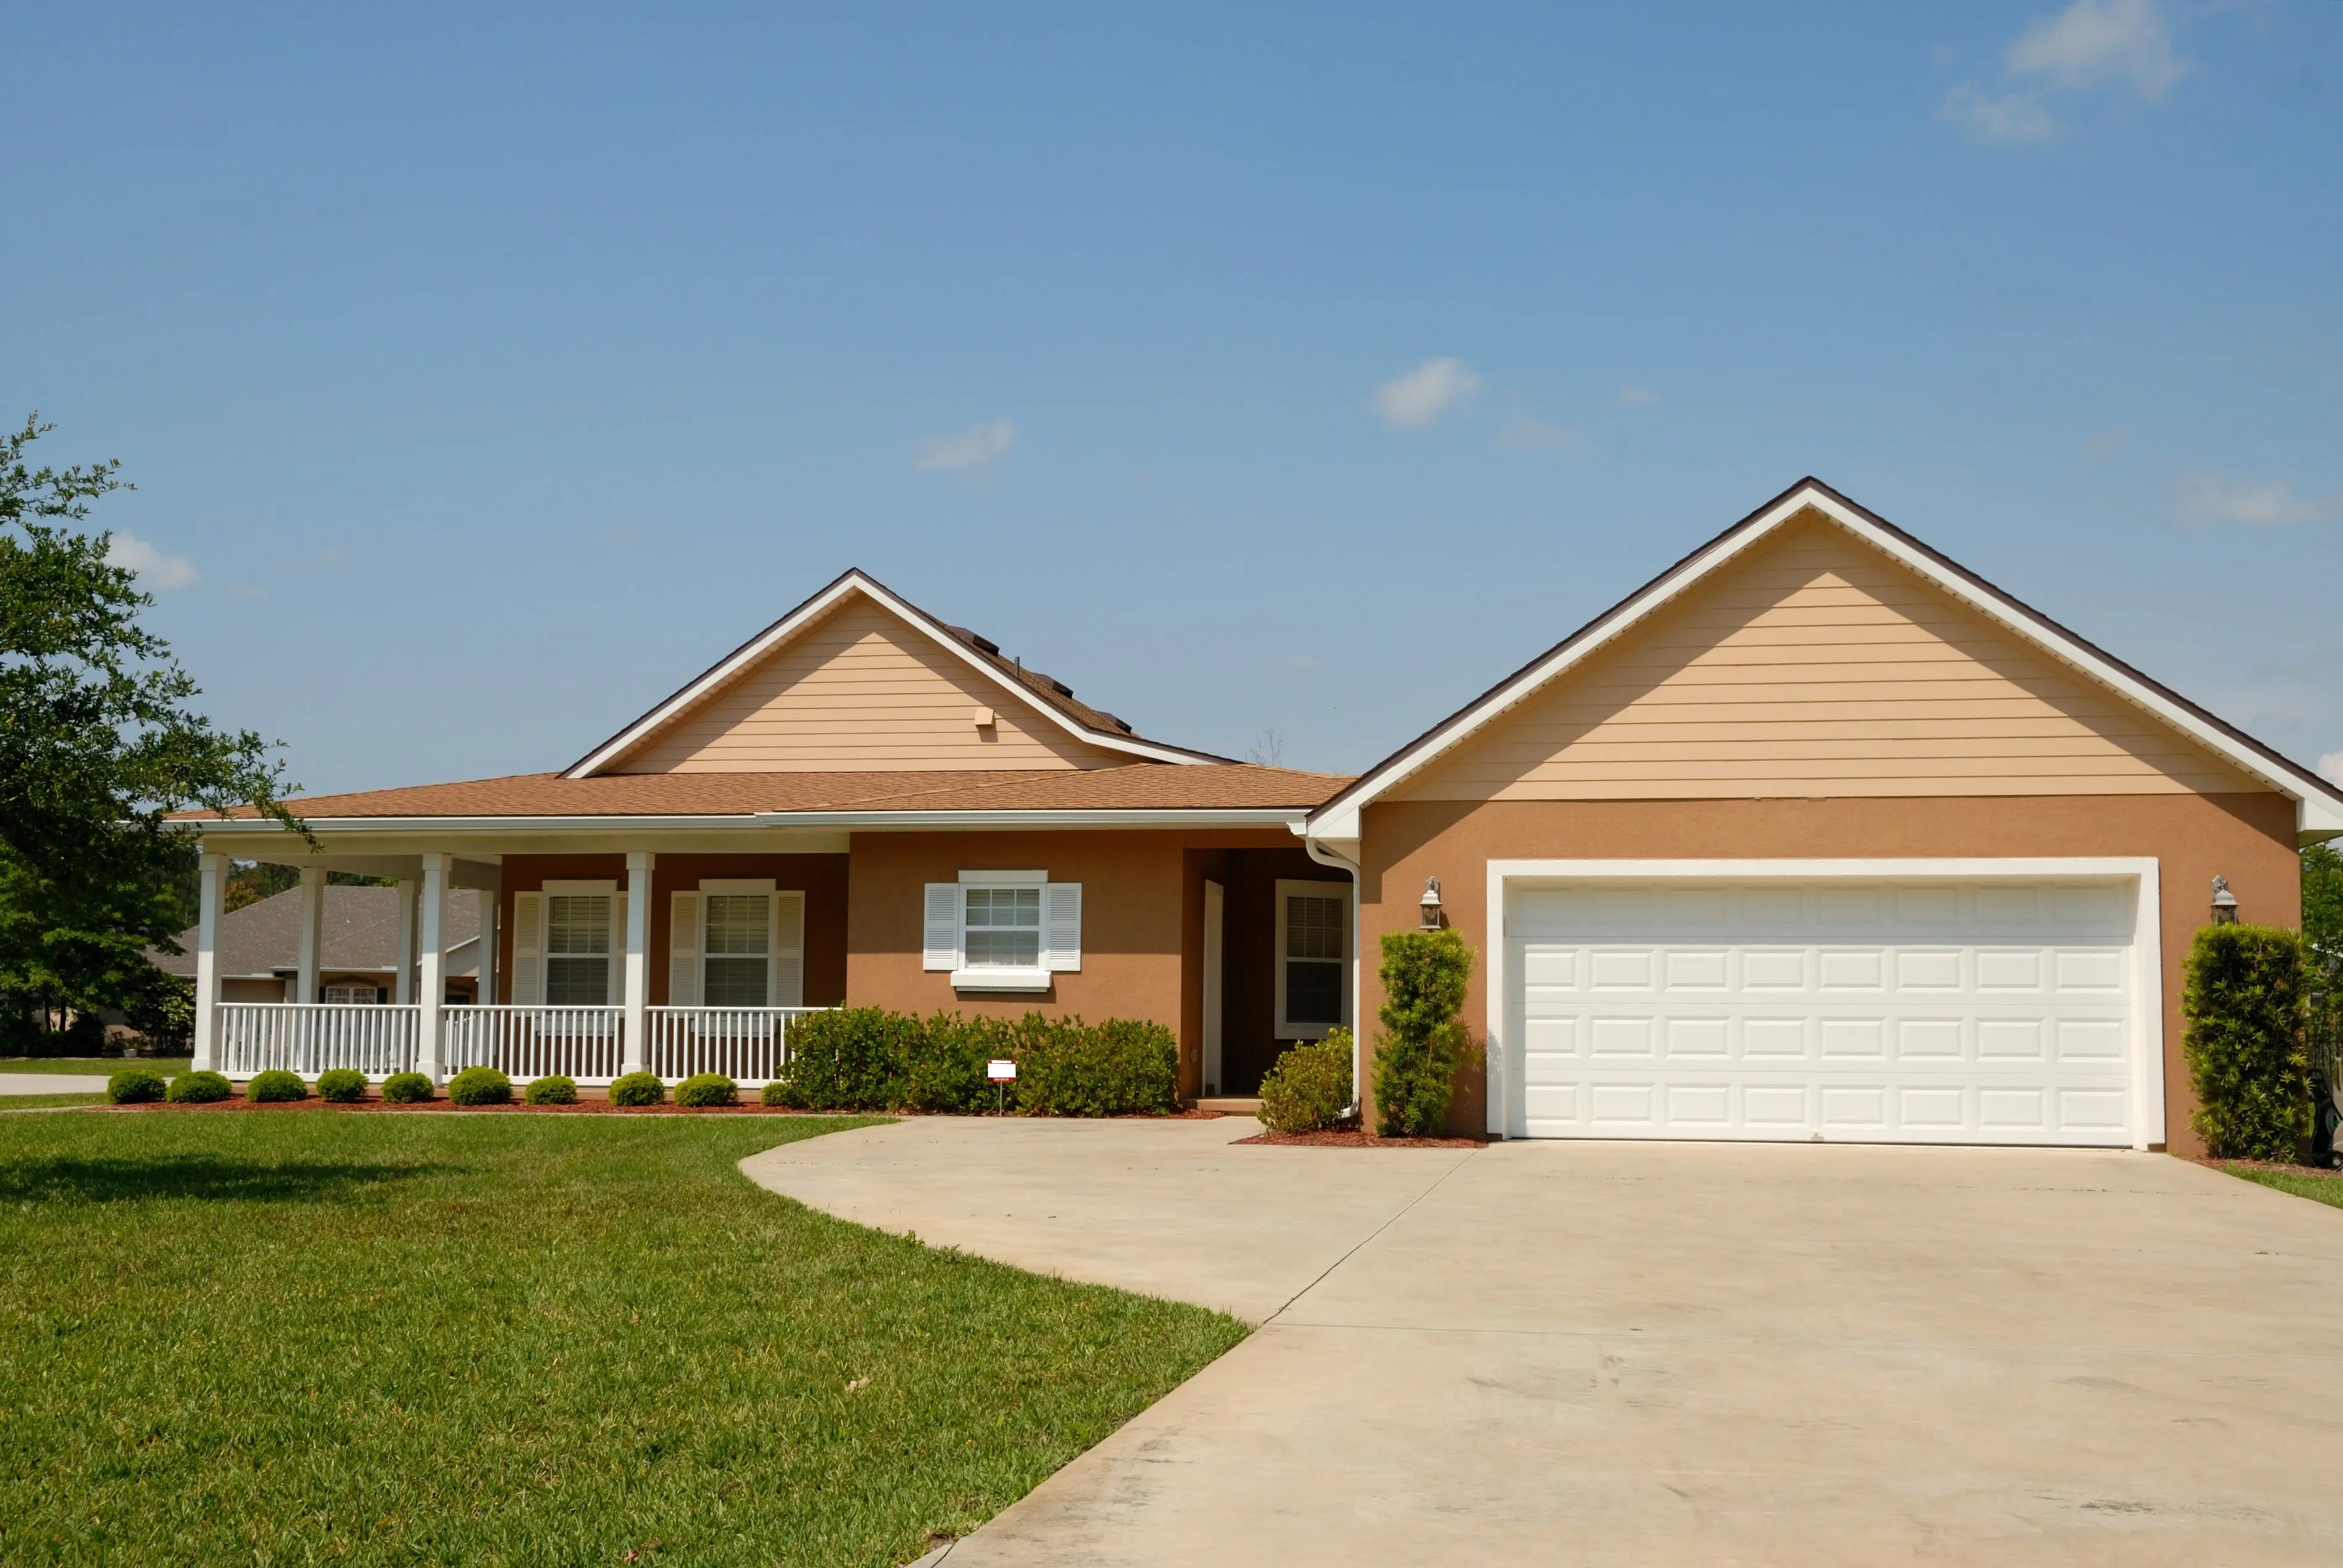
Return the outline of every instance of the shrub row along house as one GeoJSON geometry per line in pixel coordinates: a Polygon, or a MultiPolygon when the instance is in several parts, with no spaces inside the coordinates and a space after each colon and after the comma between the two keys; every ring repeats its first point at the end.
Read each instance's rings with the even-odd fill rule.
{"type": "Polygon", "coordinates": [[[2297,922],[2299,845],[2343,834],[2338,789],[1812,479],[1764,507],[1355,779],[1241,764],[1157,741],[858,572],[847,573],[562,772],[299,800],[322,856],[260,819],[202,817],[204,920],[196,940],[200,1061],[241,1073],[277,1064],[447,1072],[471,1062],[604,1081],[639,1066],[673,1080],[711,1067],[753,1084],[776,1071],[792,1010],[837,1005],[1157,1020],[1178,1036],[1183,1093],[1250,1091],[1283,1048],[1375,1013],[1377,940],[1428,921],[1450,925],[1479,952],[1464,1020],[1485,1047],[1453,1101],[1453,1126],[1503,1134],[2193,1146],[2178,1031],[2179,960],[2221,885],[2248,920],[2297,922]],[[223,1000],[217,950],[222,879],[229,855],[400,878],[417,890],[416,999],[407,1007],[223,1000]],[[478,1003],[446,1006],[449,895],[484,893],[478,1003]]]}

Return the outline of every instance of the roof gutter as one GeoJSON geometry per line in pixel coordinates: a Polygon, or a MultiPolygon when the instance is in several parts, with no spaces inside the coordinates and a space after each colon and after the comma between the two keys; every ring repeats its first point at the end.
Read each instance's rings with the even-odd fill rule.
{"type": "MultiPolygon", "coordinates": [[[[313,831],[337,833],[498,833],[749,830],[793,829],[836,829],[1040,828],[1281,827],[1298,832],[1310,813],[1307,807],[1238,808],[769,812],[715,815],[654,815],[305,818],[313,831]]],[[[272,819],[176,819],[172,828],[204,834],[274,834],[287,831],[272,819]]]]}

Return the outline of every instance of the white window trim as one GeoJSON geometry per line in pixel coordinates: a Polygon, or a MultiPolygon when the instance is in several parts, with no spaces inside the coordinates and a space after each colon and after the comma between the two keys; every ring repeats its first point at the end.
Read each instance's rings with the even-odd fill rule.
{"type": "Polygon", "coordinates": [[[1275,1005],[1273,1040],[1303,1041],[1322,1040],[1333,1028],[1352,1026],[1348,965],[1350,949],[1351,883],[1280,879],[1274,884],[1275,909],[1273,964],[1275,1005]],[[1286,980],[1288,903],[1289,896],[1322,897],[1337,900],[1342,910],[1343,929],[1337,960],[1324,960],[1344,982],[1339,988],[1342,1017],[1339,1024],[1290,1022],[1287,1017],[1287,984],[1286,980]]]}
{"type": "Polygon", "coordinates": [[[699,880],[698,949],[694,960],[699,969],[699,991],[701,1006],[715,1007],[708,999],[708,967],[715,957],[752,955],[714,955],[709,947],[709,899],[714,896],[762,896],[766,901],[767,944],[764,955],[766,1007],[776,1005],[778,970],[775,950],[779,916],[776,879],[703,879],[699,880]]]}
{"type": "Polygon", "coordinates": [[[609,949],[606,955],[608,966],[606,1006],[618,1006],[623,994],[627,940],[623,894],[615,879],[546,879],[539,885],[540,905],[538,956],[539,1005],[550,1007],[592,1004],[553,1004],[543,1000],[549,990],[550,963],[557,955],[551,952],[551,898],[558,896],[600,896],[610,900],[609,949]]]}
{"type": "Polygon", "coordinates": [[[1047,886],[1049,879],[1047,870],[962,870],[958,873],[960,894],[956,903],[956,962],[950,980],[954,990],[980,992],[1033,993],[1049,991],[1055,980],[1046,963],[1048,935],[1047,886]],[[1037,933],[1037,963],[1033,968],[971,967],[967,962],[967,892],[987,888],[1041,890],[1042,904],[1037,933]]]}

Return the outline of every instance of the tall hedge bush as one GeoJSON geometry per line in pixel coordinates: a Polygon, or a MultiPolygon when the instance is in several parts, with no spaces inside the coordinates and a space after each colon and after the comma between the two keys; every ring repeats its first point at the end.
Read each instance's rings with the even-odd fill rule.
{"type": "Polygon", "coordinates": [[[2207,926],[2198,930],[2187,960],[2184,1049],[2199,1106],[2191,1122],[2215,1157],[2291,1161],[2300,1157],[2309,1140],[2312,1121],[2302,938],[2292,930],[2242,924],[2207,926]]]}
{"type": "Polygon", "coordinates": [[[1108,1020],[1093,1027],[1078,1018],[1049,1020],[1030,1013],[1018,1026],[1018,1105],[1024,1113],[1042,1116],[1087,1117],[1168,1112],[1177,1109],[1178,1050],[1174,1035],[1165,1025],[1150,1020],[1108,1020]]]}
{"type": "Polygon", "coordinates": [[[1079,1019],[1047,1019],[1035,1012],[1015,1020],[939,1013],[927,1018],[864,1007],[809,1015],[791,1023],[789,1062],[766,1102],[820,1111],[903,1111],[971,1114],[1001,1106],[1035,1115],[1089,1116],[1171,1111],[1177,1108],[1178,1047],[1171,1030],[1157,1023],[1113,1019],[1093,1026],[1079,1019]],[[1018,1062],[1018,1079],[997,1088],[986,1075],[989,1060],[1005,1058],[1018,1062]]]}
{"type": "Polygon", "coordinates": [[[1374,1073],[1376,1122],[1383,1136],[1437,1136],[1443,1132],[1456,1071],[1470,1050],[1470,1037],[1460,1020],[1474,953],[1453,930],[1390,931],[1382,938],[1383,960],[1378,971],[1386,998],[1377,1013],[1383,1030],[1377,1038],[1374,1073]]]}

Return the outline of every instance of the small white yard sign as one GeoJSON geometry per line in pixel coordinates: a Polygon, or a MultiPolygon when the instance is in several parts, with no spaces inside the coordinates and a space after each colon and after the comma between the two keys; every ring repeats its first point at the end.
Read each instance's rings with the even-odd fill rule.
{"type": "Polygon", "coordinates": [[[1017,1076],[1016,1063],[1011,1060],[995,1059],[988,1061],[988,1080],[996,1082],[1014,1081],[1017,1076]]]}

